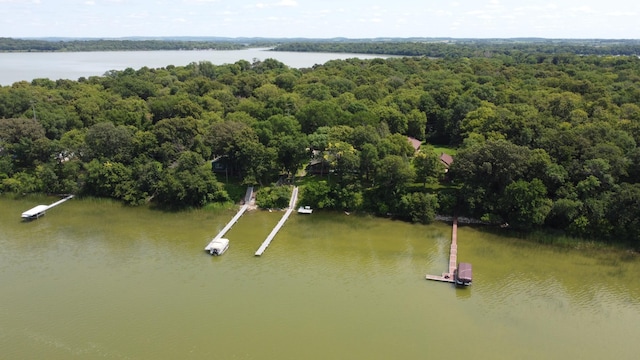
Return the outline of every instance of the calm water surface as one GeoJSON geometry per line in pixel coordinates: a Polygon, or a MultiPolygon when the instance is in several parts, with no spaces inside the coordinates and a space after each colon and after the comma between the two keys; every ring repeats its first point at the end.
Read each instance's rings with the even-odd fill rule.
{"type": "Polygon", "coordinates": [[[459,228],[459,258],[474,264],[474,285],[466,290],[423,279],[426,273],[439,274],[447,268],[450,227],[444,223],[422,226],[382,219],[336,214],[293,215],[262,257],[252,256],[283,213],[255,211],[244,215],[227,235],[232,244],[222,257],[210,257],[202,249],[235,212],[202,210],[174,213],[124,207],[111,201],[74,199],[49,211],[42,219],[26,223],[20,221],[20,213],[38,204],[49,204],[57,199],[31,197],[18,200],[0,196],[0,357],[8,359],[365,359],[438,359],[454,357],[480,359],[636,359],[640,348],[640,262],[635,258],[554,249],[487,234],[469,227],[459,228]]]}
{"type": "Polygon", "coordinates": [[[193,62],[208,61],[216,65],[228,64],[243,60],[251,62],[255,59],[262,60],[273,58],[292,68],[305,68],[324,63],[330,60],[353,58],[369,59],[379,57],[390,57],[386,55],[376,55],[332,53],[277,52],[254,48],[252,49],[216,51],[204,50],[182,51],[122,51],[100,52],[84,52],[0,53],[0,85],[9,85],[18,81],[30,81],[37,78],[48,78],[52,80],[63,79],[76,80],[81,77],[101,76],[110,70],[122,70],[128,68],[138,69],[143,67],[156,68],[165,67],[169,65],[183,66],[193,62]]]}

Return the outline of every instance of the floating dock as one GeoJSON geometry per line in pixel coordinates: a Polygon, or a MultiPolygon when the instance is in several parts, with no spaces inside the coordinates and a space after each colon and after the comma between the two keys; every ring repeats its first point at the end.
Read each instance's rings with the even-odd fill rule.
{"type": "Polygon", "coordinates": [[[38,205],[33,208],[26,211],[21,214],[22,219],[27,220],[33,220],[37,219],[42,216],[45,215],[46,211],[74,197],[74,195],[70,195],[62,199],[49,205],[38,205]]]}
{"type": "Polygon", "coordinates": [[[289,217],[294,210],[295,205],[297,201],[298,191],[298,187],[294,187],[292,193],[290,201],[289,206],[285,213],[281,219],[268,236],[257,251],[256,250],[255,256],[261,256],[270,244],[273,239],[289,217]]]}
{"type": "Polygon", "coordinates": [[[449,265],[448,272],[444,272],[441,276],[433,275],[426,275],[426,280],[432,280],[445,282],[454,283],[454,273],[456,269],[457,265],[457,217],[453,217],[452,234],[452,238],[450,252],[449,265]]]}
{"type": "Polygon", "coordinates": [[[204,249],[204,250],[211,253],[212,248],[216,246],[217,241],[223,237],[232,227],[239,219],[249,207],[253,197],[253,187],[248,187],[244,200],[244,203],[236,214],[226,225],[210,242],[204,249]]]}

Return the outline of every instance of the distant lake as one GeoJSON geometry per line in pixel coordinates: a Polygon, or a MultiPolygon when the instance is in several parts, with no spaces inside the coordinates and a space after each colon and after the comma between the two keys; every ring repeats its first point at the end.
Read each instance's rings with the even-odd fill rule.
{"type": "Polygon", "coordinates": [[[63,79],[76,80],[81,77],[101,76],[110,70],[122,70],[128,68],[138,69],[143,67],[156,68],[165,67],[169,65],[183,66],[193,62],[208,61],[216,65],[228,64],[243,60],[251,62],[255,59],[262,60],[273,58],[292,68],[307,68],[319,64],[323,64],[329,60],[353,58],[369,59],[390,56],[341,53],[322,53],[278,52],[263,48],[254,48],[243,50],[227,50],[223,51],[207,50],[172,51],[116,51],[94,52],[40,52],[0,53],[0,85],[9,85],[18,81],[31,81],[37,78],[48,78],[52,80],[63,79]]]}

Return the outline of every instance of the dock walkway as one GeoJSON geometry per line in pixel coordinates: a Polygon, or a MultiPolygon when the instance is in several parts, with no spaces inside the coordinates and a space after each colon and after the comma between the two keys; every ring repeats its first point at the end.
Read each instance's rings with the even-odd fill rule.
{"type": "Polygon", "coordinates": [[[454,272],[457,266],[457,217],[453,217],[452,234],[452,239],[451,243],[449,263],[448,272],[444,272],[441,276],[433,275],[426,275],[426,280],[433,280],[454,283],[454,272]]]}
{"type": "Polygon", "coordinates": [[[49,205],[48,204],[47,210],[52,208],[63,203],[68,200],[72,199],[75,196],[73,195],[68,195],[68,196],[60,200],[49,205]]]}
{"type": "Polygon", "coordinates": [[[288,218],[293,211],[297,202],[298,191],[298,187],[294,187],[290,201],[289,207],[281,219],[268,236],[256,252],[254,256],[261,256],[270,244],[273,239],[285,223],[288,218]]]}
{"type": "Polygon", "coordinates": [[[210,242],[205,248],[205,251],[209,251],[214,242],[218,240],[224,236],[232,227],[239,219],[249,207],[253,197],[253,187],[248,187],[246,194],[245,193],[244,203],[236,214],[226,225],[210,242]]]}

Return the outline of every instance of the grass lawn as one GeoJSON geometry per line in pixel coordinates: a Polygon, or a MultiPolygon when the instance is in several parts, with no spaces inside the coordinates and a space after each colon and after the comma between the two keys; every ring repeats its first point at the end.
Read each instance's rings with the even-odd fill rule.
{"type": "Polygon", "coordinates": [[[434,147],[434,151],[439,155],[442,153],[444,153],[454,156],[457,154],[457,148],[452,147],[438,146],[432,146],[434,147]]]}
{"type": "Polygon", "coordinates": [[[452,190],[461,188],[459,185],[453,185],[446,183],[441,183],[427,183],[426,186],[422,183],[413,183],[408,186],[409,192],[419,192],[436,193],[443,190],[452,190]]]}
{"type": "Polygon", "coordinates": [[[247,186],[243,185],[236,181],[232,182],[231,181],[228,183],[224,183],[224,187],[233,202],[238,202],[244,198],[246,192],[247,186]]]}

